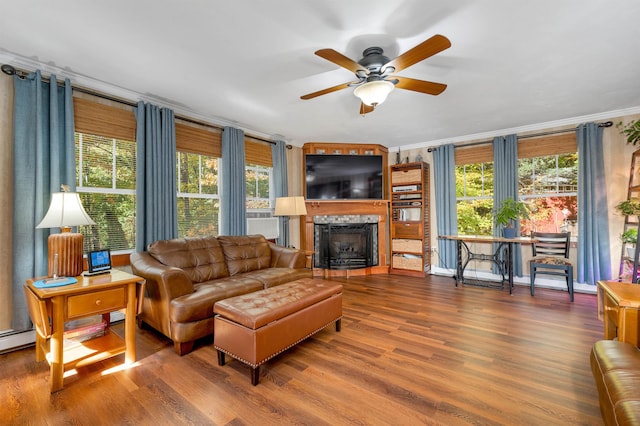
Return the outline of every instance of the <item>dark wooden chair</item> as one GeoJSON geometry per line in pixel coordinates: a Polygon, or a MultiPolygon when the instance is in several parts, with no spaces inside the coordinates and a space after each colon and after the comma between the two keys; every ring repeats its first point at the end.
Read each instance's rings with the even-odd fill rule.
{"type": "Polygon", "coordinates": [[[573,275],[573,265],[569,259],[570,239],[570,232],[560,233],[543,233],[533,232],[531,237],[538,241],[532,245],[533,257],[530,262],[530,277],[531,295],[534,296],[534,283],[537,274],[564,276],[566,280],[571,302],[574,302],[573,275]]]}

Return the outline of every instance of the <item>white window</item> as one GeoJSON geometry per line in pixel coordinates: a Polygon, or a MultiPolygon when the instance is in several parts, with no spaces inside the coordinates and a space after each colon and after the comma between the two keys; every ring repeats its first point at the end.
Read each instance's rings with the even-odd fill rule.
{"type": "Polygon", "coordinates": [[[246,205],[248,217],[256,217],[256,214],[269,211],[274,202],[270,195],[273,191],[271,190],[272,184],[272,168],[270,167],[252,164],[247,164],[245,168],[246,192],[246,205]]]}
{"type": "Polygon", "coordinates": [[[456,167],[456,182],[458,225],[458,233],[462,235],[491,235],[493,227],[493,207],[494,185],[493,179],[494,171],[492,162],[485,163],[465,164],[456,167]]]}
{"type": "Polygon", "coordinates": [[[136,175],[136,142],[76,132],[75,136],[76,154],[76,186],[84,207],[91,218],[97,223],[93,226],[83,226],[78,230],[84,235],[84,252],[107,247],[112,250],[130,250],[135,248],[136,175]]]}
{"type": "Polygon", "coordinates": [[[218,158],[205,155],[182,152],[177,152],[177,199],[178,233],[179,237],[201,236],[206,235],[217,236],[219,228],[218,158]]]}
{"type": "Polygon", "coordinates": [[[519,193],[522,199],[528,202],[531,208],[530,220],[521,224],[523,234],[529,234],[534,231],[541,232],[563,232],[570,231],[573,237],[577,237],[577,229],[576,225],[577,211],[578,161],[577,154],[573,153],[520,159],[518,164],[519,184],[519,193]]]}

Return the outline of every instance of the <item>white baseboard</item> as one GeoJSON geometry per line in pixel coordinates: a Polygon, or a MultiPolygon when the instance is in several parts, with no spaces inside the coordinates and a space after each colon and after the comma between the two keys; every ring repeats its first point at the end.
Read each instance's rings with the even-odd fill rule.
{"type": "MultiPolygon", "coordinates": [[[[561,278],[557,279],[553,279],[541,276],[537,276],[535,286],[541,288],[546,288],[567,291],[565,280],[561,278]]],[[[499,275],[493,274],[485,270],[466,270],[464,276],[468,278],[492,281],[499,281],[501,277],[499,275]]],[[[597,294],[597,287],[594,285],[574,282],[574,292],[593,294],[597,294]]],[[[442,276],[455,276],[456,271],[452,269],[441,268],[435,266],[431,268],[431,274],[442,276]]],[[[514,285],[526,286],[530,286],[530,277],[528,275],[520,277],[514,277],[514,285]]]]}
{"type": "Polygon", "coordinates": [[[35,342],[35,330],[28,330],[28,331],[10,334],[0,335],[0,354],[10,350],[34,344],[35,342]]]}

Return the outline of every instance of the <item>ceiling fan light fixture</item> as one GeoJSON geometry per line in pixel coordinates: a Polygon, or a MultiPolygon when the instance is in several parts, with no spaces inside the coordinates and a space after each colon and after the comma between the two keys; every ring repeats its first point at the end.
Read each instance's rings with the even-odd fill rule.
{"type": "Polygon", "coordinates": [[[364,104],[370,106],[377,106],[383,103],[386,99],[388,95],[394,88],[394,84],[388,81],[382,80],[373,80],[365,83],[355,88],[354,93],[355,96],[361,99],[364,104]]]}

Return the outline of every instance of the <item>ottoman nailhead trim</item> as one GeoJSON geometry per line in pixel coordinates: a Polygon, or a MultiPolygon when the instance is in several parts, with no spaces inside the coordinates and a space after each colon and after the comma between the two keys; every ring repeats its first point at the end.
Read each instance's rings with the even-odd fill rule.
{"type": "Polygon", "coordinates": [[[242,362],[254,368],[264,363],[270,359],[276,356],[299,343],[311,336],[315,334],[329,325],[343,318],[341,316],[336,319],[331,321],[311,332],[305,336],[295,342],[275,353],[262,360],[255,364],[252,363],[242,358],[237,356],[230,352],[226,350],[214,345],[214,349],[221,351],[242,362]]]}

